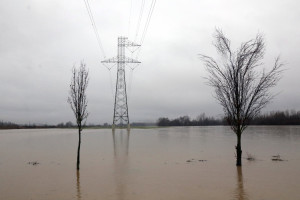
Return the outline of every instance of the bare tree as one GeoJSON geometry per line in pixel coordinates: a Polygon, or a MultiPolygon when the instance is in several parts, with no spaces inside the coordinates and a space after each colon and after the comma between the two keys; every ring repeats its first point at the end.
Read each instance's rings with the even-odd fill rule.
{"type": "Polygon", "coordinates": [[[75,67],[72,70],[72,75],[69,94],[68,101],[75,116],[76,120],[76,125],[77,123],[79,137],[77,155],[77,170],[79,170],[80,160],[80,156],[81,136],[81,132],[88,116],[87,107],[87,103],[88,103],[86,95],[86,90],[88,85],[89,79],[88,72],[86,69],[86,65],[82,62],[78,71],[75,67]]]}
{"type": "Polygon", "coordinates": [[[271,70],[267,72],[264,69],[258,72],[257,68],[262,65],[261,59],[263,59],[265,50],[264,38],[259,34],[257,34],[256,38],[241,44],[241,45],[234,53],[231,49],[230,40],[226,38],[221,29],[216,29],[215,40],[216,40],[214,44],[218,52],[223,57],[223,63],[220,64],[211,57],[203,55],[200,55],[205,64],[206,68],[209,73],[208,82],[215,90],[215,97],[223,108],[227,122],[231,127],[237,136],[236,155],[236,165],[241,167],[242,163],[241,135],[251,120],[260,113],[260,110],[267,105],[274,96],[270,93],[269,89],[275,86],[281,77],[282,65],[277,57],[271,70]]]}

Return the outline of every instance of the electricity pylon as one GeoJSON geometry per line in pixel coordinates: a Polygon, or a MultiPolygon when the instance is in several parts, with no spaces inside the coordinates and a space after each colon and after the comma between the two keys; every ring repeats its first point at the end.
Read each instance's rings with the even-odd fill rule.
{"type": "Polygon", "coordinates": [[[116,86],[115,97],[114,108],[113,125],[112,127],[114,130],[115,126],[119,126],[124,127],[122,126],[127,125],[127,128],[130,129],[127,98],[126,86],[125,71],[125,66],[126,64],[135,63],[140,63],[140,62],[134,59],[125,56],[125,46],[126,48],[133,47],[139,47],[140,45],[134,43],[129,41],[127,37],[118,37],[118,52],[117,57],[114,57],[100,62],[103,63],[117,63],[117,75],[116,86]]]}

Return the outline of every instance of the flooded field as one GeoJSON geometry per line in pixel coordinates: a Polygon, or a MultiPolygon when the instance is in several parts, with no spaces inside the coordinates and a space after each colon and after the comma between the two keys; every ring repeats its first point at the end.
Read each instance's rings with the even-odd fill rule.
{"type": "Polygon", "coordinates": [[[249,127],[242,136],[243,168],[236,168],[234,155],[235,149],[236,137],[228,127],[185,127],[142,129],[132,129],[129,134],[126,130],[116,130],[114,134],[110,129],[91,129],[83,131],[81,151],[81,165],[80,173],[76,173],[76,154],[78,138],[76,129],[15,130],[0,130],[0,199],[11,200],[72,199],[91,200],[95,199],[112,200],[200,200],[281,200],[285,199],[294,200],[300,199],[300,127],[296,126],[274,127],[249,127]],[[279,154],[282,161],[272,161],[272,156],[279,154]],[[253,161],[247,161],[247,153],[252,155],[256,159],[253,161]]]}

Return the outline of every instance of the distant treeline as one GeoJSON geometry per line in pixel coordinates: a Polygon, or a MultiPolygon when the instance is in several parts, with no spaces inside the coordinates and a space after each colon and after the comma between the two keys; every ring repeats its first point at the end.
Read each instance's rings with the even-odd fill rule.
{"type": "MultiPolygon", "coordinates": [[[[65,123],[62,122],[56,125],[40,124],[18,124],[10,122],[6,122],[0,121],[0,129],[26,129],[43,128],[73,128],[77,126],[70,121],[65,123]]],[[[110,127],[110,125],[106,123],[103,125],[95,125],[93,124],[85,125],[85,127],[110,127]]]]}
{"type": "Polygon", "coordinates": [[[22,125],[10,122],[6,122],[0,121],[0,129],[21,129],[38,128],[54,128],[58,127],[54,125],[40,124],[38,125],[34,124],[30,124],[22,125]]]}
{"type": "Polygon", "coordinates": [[[269,113],[261,115],[252,120],[251,125],[300,125],[300,111],[290,110],[292,111],[273,111],[269,113]]]}
{"type": "MultiPolygon", "coordinates": [[[[251,121],[250,125],[300,125],[300,111],[296,111],[293,110],[289,111],[273,111],[266,114],[264,114],[260,115],[251,121]]],[[[225,119],[226,118],[219,118],[209,117],[204,114],[206,113],[203,113],[196,118],[191,120],[189,116],[183,116],[178,118],[172,119],[171,120],[165,117],[159,118],[157,121],[157,126],[207,126],[224,125],[228,125],[225,119]]]]}
{"type": "MultiPolygon", "coordinates": [[[[290,110],[292,111],[274,111],[264,114],[260,115],[251,121],[250,125],[300,125],[300,111],[290,110]]],[[[209,126],[224,125],[228,125],[224,118],[215,118],[206,116],[204,112],[203,114],[199,115],[196,119],[192,119],[188,116],[184,116],[170,120],[170,118],[164,117],[158,119],[156,125],[159,126],[209,126]]],[[[73,128],[77,126],[69,121],[70,122],[63,123],[63,122],[56,125],[38,124],[28,124],[22,125],[10,122],[0,121],[0,129],[11,129],[48,128],[73,128]]],[[[103,125],[97,124],[89,124],[84,127],[92,128],[110,128],[112,124],[104,123],[103,125]]],[[[141,122],[137,123],[132,123],[130,127],[154,126],[154,123],[144,123],[141,122]]]]}
{"type": "Polygon", "coordinates": [[[226,125],[226,122],[222,119],[216,119],[213,117],[207,117],[204,112],[203,114],[199,115],[196,119],[192,119],[192,121],[189,116],[182,116],[178,118],[171,120],[165,117],[159,118],[157,121],[157,126],[205,126],[222,125],[226,125]]]}
{"type": "MultiPolygon", "coordinates": [[[[0,129],[25,129],[44,128],[73,128],[77,127],[76,124],[75,124],[71,122],[70,121],[65,123],[63,122],[56,124],[58,125],[39,124],[23,124],[25,125],[20,124],[16,124],[16,123],[0,121],[0,129]]],[[[94,124],[90,123],[86,125],[83,127],[90,128],[111,128],[111,124],[105,123],[101,125],[99,124],[94,124]]],[[[145,127],[154,126],[157,124],[153,123],[136,122],[132,122],[134,123],[131,123],[131,127],[145,127]]]]}
{"type": "Polygon", "coordinates": [[[6,122],[0,121],[0,128],[3,129],[18,129],[19,127],[20,126],[14,123],[8,122],[6,122]]]}

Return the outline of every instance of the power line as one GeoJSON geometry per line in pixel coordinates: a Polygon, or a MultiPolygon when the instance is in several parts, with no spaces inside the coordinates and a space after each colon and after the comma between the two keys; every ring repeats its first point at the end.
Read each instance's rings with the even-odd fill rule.
{"type": "Polygon", "coordinates": [[[128,36],[130,39],[130,35],[131,21],[132,7],[132,1],[134,0],[131,0],[130,9],[129,19],[128,30],[128,36]]]}
{"type": "Polygon", "coordinates": [[[96,36],[98,43],[99,46],[102,52],[104,57],[106,57],[105,54],[104,50],[99,34],[98,29],[95,22],[92,11],[90,7],[89,0],[86,0],[87,4],[87,7],[90,14],[90,18],[92,22],[92,26],[93,25],[96,36]]]}
{"type": "Polygon", "coordinates": [[[142,45],[145,37],[146,35],[146,33],[148,29],[149,25],[152,15],[153,11],[155,6],[156,0],[152,0],[151,6],[149,11],[145,27],[144,28],[144,29],[141,40],[140,44],[142,45]]]}
{"type": "Polygon", "coordinates": [[[140,25],[143,13],[145,2],[145,0],[143,0],[141,6],[141,8],[138,21],[136,32],[134,42],[136,41],[137,37],[137,36],[139,32],[140,25]]]}
{"type": "Polygon", "coordinates": [[[90,7],[89,0],[84,0],[88,14],[93,28],[95,34],[98,42],[98,45],[100,49],[102,52],[104,58],[106,58],[106,57],[103,46],[102,45],[102,44],[99,34],[96,24],[94,20],[93,14],[91,9],[90,7]]]}
{"type": "Polygon", "coordinates": [[[148,15],[144,29],[142,35],[140,44],[141,46],[138,51],[136,57],[137,58],[139,56],[141,49],[143,43],[148,29],[150,22],[153,12],[154,8],[155,8],[156,0],[152,0],[150,9],[148,15]]]}

